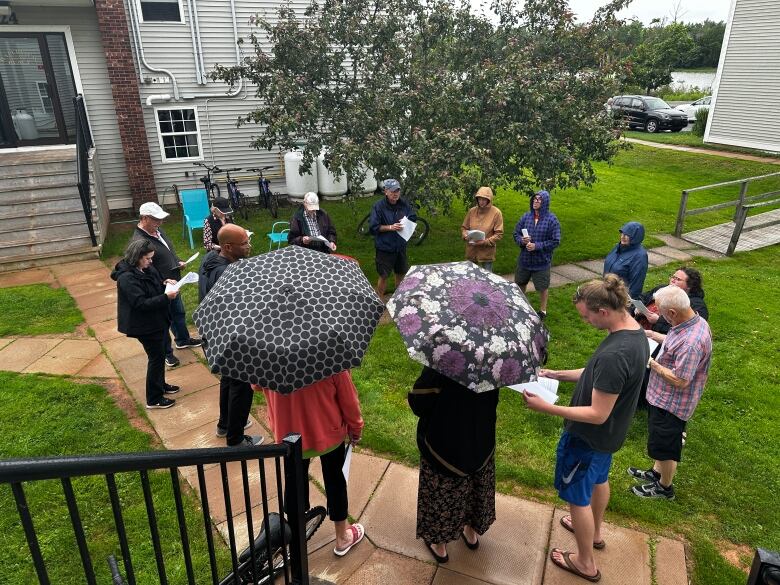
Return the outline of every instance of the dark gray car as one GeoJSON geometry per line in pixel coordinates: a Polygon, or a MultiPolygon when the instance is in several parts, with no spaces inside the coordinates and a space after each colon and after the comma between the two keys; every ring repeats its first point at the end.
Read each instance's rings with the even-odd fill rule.
{"type": "Polygon", "coordinates": [[[614,97],[611,109],[614,116],[622,118],[630,129],[641,128],[650,133],[666,130],[678,132],[687,126],[688,122],[687,116],[684,112],[674,109],[663,100],[659,98],[650,96],[627,95],[614,97]]]}

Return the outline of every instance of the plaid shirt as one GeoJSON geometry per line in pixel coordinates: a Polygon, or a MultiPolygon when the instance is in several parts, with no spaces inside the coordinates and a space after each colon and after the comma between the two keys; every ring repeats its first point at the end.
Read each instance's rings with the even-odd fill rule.
{"type": "Polygon", "coordinates": [[[671,370],[675,376],[689,382],[688,388],[678,388],[667,382],[655,371],[651,371],[647,388],[647,400],[649,404],[670,412],[682,420],[687,421],[692,415],[701,397],[706,382],[711,361],[712,347],[711,332],[706,320],[696,315],[685,322],[670,328],[662,347],[661,352],[656,360],[659,364],[671,370]]]}
{"type": "Polygon", "coordinates": [[[321,235],[319,226],[317,220],[316,213],[312,214],[304,211],[304,217],[309,229],[310,237],[316,237],[321,235]]]}

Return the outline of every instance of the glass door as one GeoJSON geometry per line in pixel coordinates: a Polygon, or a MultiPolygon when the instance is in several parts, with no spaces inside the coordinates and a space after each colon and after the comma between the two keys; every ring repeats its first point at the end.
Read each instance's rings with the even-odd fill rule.
{"type": "Polygon", "coordinates": [[[75,87],[64,36],[60,33],[0,33],[0,147],[72,143],[75,137],[75,113],[73,103],[75,87]]]}

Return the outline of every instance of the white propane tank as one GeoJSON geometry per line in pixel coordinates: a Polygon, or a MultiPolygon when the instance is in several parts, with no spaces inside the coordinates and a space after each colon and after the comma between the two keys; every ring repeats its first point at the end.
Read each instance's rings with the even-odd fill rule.
{"type": "Polygon", "coordinates": [[[301,151],[290,151],[285,154],[284,159],[286,184],[288,197],[291,201],[298,202],[302,202],[304,195],[310,191],[317,192],[318,188],[318,182],[317,165],[313,164],[309,173],[301,175],[300,170],[303,155],[301,151]]]}
{"type": "Polygon", "coordinates": [[[320,195],[327,200],[342,200],[348,189],[346,173],[342,173],[339,177],[327,169],[324,163],[324,152],[317,157],[317,167],[319,190],[320,195]]]}
{"type": "Polygon", "coordinates": [[[33,140],[38,138],[39,134],[33,116],[27,114],[25,110],[17,109],[12,115],[12,121],[16,132],[20,140],[33,140]]]}
{"type": "Polygon", "coordinates": [[[377,188],[378,184],[373,170],[364,167],[365,176],[362,182],[357,189],[353,189],[351,190],[359,196],[366,197],[373,195],[377,188]]]}

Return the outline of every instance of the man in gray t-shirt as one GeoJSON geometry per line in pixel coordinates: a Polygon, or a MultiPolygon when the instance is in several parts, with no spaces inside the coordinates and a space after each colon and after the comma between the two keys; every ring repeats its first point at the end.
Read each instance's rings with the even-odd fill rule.
{"type": "Polygon", "coordinates": [[[649,356],[649,348],[644,331],[626,310],[629,298],[625,284],[615,274],[608,274],[601,278],[584,284],[578,288],[573,301],[581,317],[592,326],[609,332],[587,363],[585,368],[574,370],[541,370],[541,376],[568,382],[577,382],[570,406],[551,405],[537,396],[526,392],[522,395],[528,407],[534,410],[565,418],[564,429],[557,450],[555,485],[561,498],[570,504],[570,515],[561,518],[561,524],[576,535],[577,551],[571,552],[553,548],[550,554],[552,562],[564,570],[593,581],[601,577],[592,550],[604,548],[605,544],[600,535],[601,522],[609,499],[608,477],[613,454],[622,446],[635,411],[649,356]]]}

